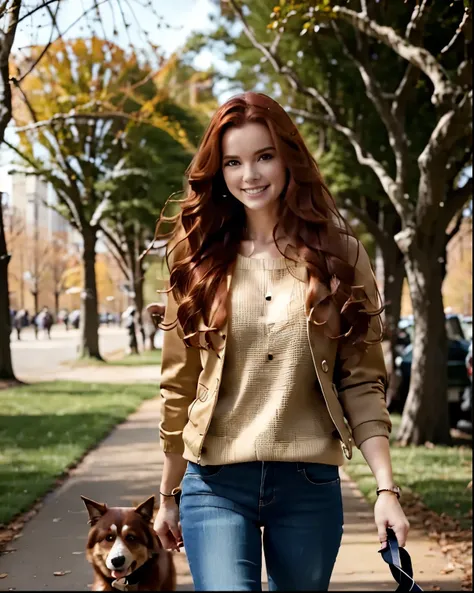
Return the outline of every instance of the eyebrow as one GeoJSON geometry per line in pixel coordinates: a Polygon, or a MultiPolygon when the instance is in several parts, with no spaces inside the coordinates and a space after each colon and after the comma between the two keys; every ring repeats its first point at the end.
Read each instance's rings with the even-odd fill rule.
{"type": "MultiPolygon", "coordinates": [[[[261,153],[265,152],[269,150],[277,150],[272,146],[268,146],[266,147],[261,149],[255,152],[254,154],[257,155],[261,153]]],[[[238,156],[234,155],[226,155],[222,158],[227,159],[234,159],[239,158],[238,156]]]]}

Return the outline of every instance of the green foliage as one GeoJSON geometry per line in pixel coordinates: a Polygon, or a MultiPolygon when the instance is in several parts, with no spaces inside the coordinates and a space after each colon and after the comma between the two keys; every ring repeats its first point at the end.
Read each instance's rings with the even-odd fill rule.
{"type": "Polygon", "coordinates": [[[6,524],[16,515],[29,509],[36,500],[44,496],[55,484],[56,479],[82,458],[85,453],[107,435],[113,427],[120,423],[146,399],[156,396],[157,386],[137,383],[133,385],[107,384],[57,381],[53,383],[44,383],[0,390],[0,406],[2,413],[0,420],[0,523],[6,524]]]}

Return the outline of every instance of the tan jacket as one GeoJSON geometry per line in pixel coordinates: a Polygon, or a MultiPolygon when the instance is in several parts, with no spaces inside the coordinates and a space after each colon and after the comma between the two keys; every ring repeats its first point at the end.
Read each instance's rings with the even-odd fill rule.
{"type": "MultiPolygon", "coordinates": [[[[351,355],[349,348],[326,336],[323,327],[307,321],[308,340],[317,377],[331,418],[335,427],[335,435],[340,438],[345,456],[351,459],[353,439],[357,447],[370,436],[383,435],[388,437],[391,430],[391,424],[385,401],[387,376],[381,344],[371,345],[362,357],[351,355]],[[334,372],[337,356],[339,364],[339,383],[334,384],[334,372]]],[[[165,452],[182,453],[186,459],[199,463],[205,437],[210,424],[218,396],[225,355],[225,338],[219,356],[212,350],[204,350],[186,346],[182,340],[183,332],[179,324],[174,330],[164,332],[160,389],[162,398],[160,432],[162,447],[165,452]]],[[[363,285],[371,303],[378,303],[375,280],[366,251],[359,242],[360,251],[355,273],[354,286],[363,285]]],[[[177,305],[172,293],[169,292],[164,323],[172,323],[177,318],[177,305]]],[[[232,272],[227,274],[227,288],[231,290],[232,272]]],[[[367,339],[373,338],[375,328],[371,327],[367,339]]],[[[351,240],[351,250],[355,250],[356,242],[351,240]]],[[[227,325],[221,330],[225,337],[227,330],[227,325]]]]}

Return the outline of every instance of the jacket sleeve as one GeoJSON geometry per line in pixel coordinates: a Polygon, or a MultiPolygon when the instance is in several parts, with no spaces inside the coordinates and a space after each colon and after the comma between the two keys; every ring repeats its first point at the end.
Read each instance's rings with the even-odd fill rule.
{"type": "MultiPolygon", "coordinates": [[[[350,344],[344,343],[339,346],[338,350],[337,369],[338,382],[337,387],[340,400],[345,415],[352,430],[355,445],[359,447],[367,439],[374,436],[389,436],[392,426],[385,400],[385,395],[387,384],[387,375],[382,347],[380,343],[368,346],[367,350],[362,356],[350,344]]],[[[381,305],[376,289],[376,282],[368,255],[363,245],[359,242],[359,256],[356,267],[354,285],[363,286],[368,299],[365,304],[367,310],[374,311],[381,305]]],[[[380,323],[376,317],[372,317],[366,340],[373,340],[380,335],[380,323]]]]}
{"type": "MultiPolygon", "coordinates": [[[[164,452],[178,453],[182,454],[184,450],[184,444],[182,438],[183,430],[188,420],[188,408],[196,396],[198,380],[202,368],[199,349],[194,347],[187,347],[181,338],[183,334],[179,321],[174,329],[164,332],[162,352],[161,375],[160,387],[161,401],[160,440],[164,452]]],[[[165,312],[164,323],[172,323],[177,317],[177,304],[170,290],[165,312]]]]}

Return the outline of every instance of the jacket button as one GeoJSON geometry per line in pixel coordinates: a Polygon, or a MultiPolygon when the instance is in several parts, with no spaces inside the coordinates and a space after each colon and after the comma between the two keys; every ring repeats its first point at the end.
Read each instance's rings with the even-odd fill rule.
{"type": "Polygon", "coordinates": [[[323,360],[321,364],[321,367],[324,372],[327,373],[329,369],[328,364],[326,360],[323,360]]]}

